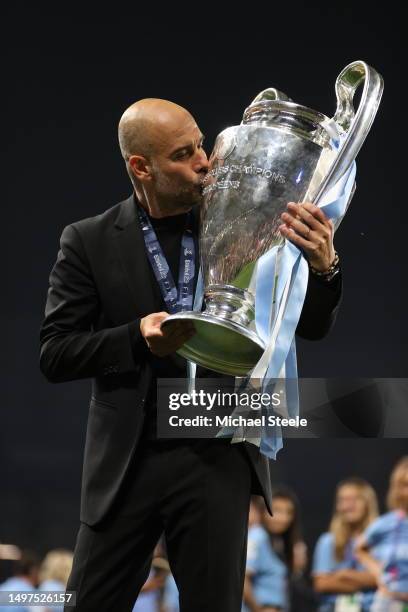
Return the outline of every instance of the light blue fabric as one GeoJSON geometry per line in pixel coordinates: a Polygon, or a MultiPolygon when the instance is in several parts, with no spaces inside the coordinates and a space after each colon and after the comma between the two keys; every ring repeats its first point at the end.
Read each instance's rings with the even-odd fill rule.
{"type": "MultiPolygon", "coordinates": [[[[357,560],[353,552],[355,541],[353,540],[349,542],[346,548],[344,560],[338,561],[335,557],[335,545],[333,533],[327,532],[320,536],[315,547],[313,558],[312,571],[313,574],[327,574],[332,573],[341,569],[354,569],[360,571],[367,571],[357,560]]],[[[333,607],[336,600],[337,594],[319,594],[319,612],[325,612],[333,607]]],[[[363,612],[369,612],[374,596],[374,590],[366,590],[359,594],[360,603],[363,612]]]]}
{"type": "Polygon", "coordinates": [[[174,578],[172,574],[167,576],[165,583],[163,599],[164,607],[164,612],[179,612],[179,594],[177,586],[174,578]]]}
{"type": "MultiPolygon", "coordinates": [[[[254,368],[247,382],[249,386],[257,385],[257,380],[262,380],[262,392],[272,394],[275,386],[273,379],[281,378],[285,379],[286,415],[294,419],[299,413],[299,398],[297,384],[297,371],[296,350],[294,337],[306,293],[308,277],[308,265],[300,250],[287,240],[283,247],[274,247],[257,261],[255,273],[255,324],[257,333],[264,341],[267,347],[259,362],[254,368]],[[280,309],[283,314],[280,325],[275,326],[280,309]],[[272,334],[276,326],[277,337],[272,334]]],[[[345,215],[355,181],[356,165],[354,161],[349,169],[327,194],[320,207],[329,218],[336,222],[345,215]]],[[[260,430],[258,438],[247,440],[260,446],[260,451],[270,459],[276,459],[277,454],[283,445],[281,427],[277,425],[260,430]]],[[[193,309],[201,312],[204,289],[201,269],[200,268],[193,309]]],[[[233,436],[232,442],[240,442],[243,438],[242,428],[236,431],[232,428],[224,427],[219,436],[233,436]]],[[[196,365],[189,362],[188,369],[191,390],[195,375],[196,365]]],[[[246,383],[241,381],[240,387],[243,391],[246,383]]],[[[272,407],[269,412],[273,414],[272,407]]]]}
{"type": "MultiPolygon", "coordinates": [[[[299,412],[299,400],[297,384],[292,381],[297,379],[297,372],[296,349],[294,337],[306,294],[308,277],[308,267],[306,261],[297,248],[291,242],[286,242],[281,255],[282,263],[276,290],[276,302],[281,305],[286,284],[290,283],[289,292],[284,315],[265,372],[260,374],[256,368],[252,375],[254,378],[262,377],[262,391],[271,395],[275,389],[274,379],[282,377],[282,368],[285,367],[284,378],[292,382],[285,384],[286,410],[289,417],[296,417],[299,412]]],[[[275,459],[278,452],[283,446],[281,427],[276,425],[273,431],[262,431],[260,446],[260,451],[270,458],[275,459]]],[[[270,273],[269,268],[270,263],[267,257],[259,260],[257,273],[255,305],[255,318],[258,332],[261,321],[258,305],[264,302],[272,309],[272,303],[270,298],[258,291],[258,279],[270,273]]],[[[276,322],[276,316],[270,325],[270,335],[276,322]]],[[[266,413],[269,417],[268,412],[274,413],[272,408],[266,413]]],[[[261,328],[265,328],[265,320],[261,328]]],[[[269,339],[263,338],[267,344],[269,339]]]]}
{"type": "MultiPolygon", "coordinates": [[[[13,591],[17,592],[30,591],[36,591],[35,587],[31,585],[28,581],[23,578],[17,577],[11,577],[1,584],[0,585],[0,591],[13,591]]],[[[34,612],[32,611],[41,609],[28,606],[22,606],[15,605],[11,606],[0,606],[1,612],[34,612]]]]}
{"type": "MultiPolygon", "coordinates": [[[[56,580],[45,580],[39,585],[38,590],[41,591],[59,591],[61,592],[66,591],[64,585],[60,582],[56,580]]],[[[63,612],[63,604],[55,606],[47,606],[47,612],[63,612]]],[[[2,612],[1,609],[0,607],[0,612],[2,612]]]]}
{"type": "MultiPolygon", "coordinates": [[[[297,247],[287,240],[279,257],[281,261],[276,271],[276,254],[273,249],[260,258],[257,265],[255,309],[256,330],[267,344],[276,321],[276,314],[280,308],[275,308],[275,317],[269,322],[273,297],[279,306],[282,301],[286,285],[290,283],[286,306],[279,330],[265,370],[260,369],[259,364],[253,369],[252,378],[263,377],[262,392],[273,393],[275,385],[271,380],[281,377],[284,368],[284,378],[289,381],[286,385],[286,409],[288,417],[295,418],[299,413],[299,399],[297,390],[297,367],[294,337],[307,289],[308,267],[306,260],[297,247]],[[277,271],[279,275],[275,293],[268,284],[275,276],[277,271]],[[269,324],[269,338],[265,335],[269,324]]],[[[354,161],[350,168],[327,195],[325,202],[320,207],[329,218],[336,220],[345,213],[355,181],[356,166],[354,161]]],[[[283,446],[281,428],[277,426],[271,436],[270,429],[262,432],[260,447],[260,451],[270,458],[275,459],[278,452],[283,446]]],[[[268,347],[263,358],[267,357],[268,347]]]]}
{"type": "MultiPolygon", "coordinates": [[[[350,568],[350,559],[347,559],[347,554],[345,559],[341,561],[337,561],[335,557],[334,542],[333,534],[328,532],[321,535],[318,540],[314,551],[312,569],[313,574],[323,574],[332,573],[341,569],[350,568]]],[[[336,594],[319,594],[319,610],[324,610],[327,606],[327,604],[334,604],[336,599],[336,594]]],[[[350,546],[348,550],[350,552],[350,546]]]]}
{"type": "MultiPolygon", "coordinates": [[[[132,612],[158,612],[159,606],[159,596],[160,594],[158,589],[157,589],[146,592],[140,592],[134,605],[132,612]]],[[[147,581],[153,577],[154,573],[151,571],[148,577],[147,581]]]]}
{"type": "Polygon", "coordinates": [[[372,555],[384,564],[383,567],[382,580],[390,591],[408,593],[408,520],[407,515],[399,511],[391,511],[381,516],[368,526],[364,534],[365,539],[372,555]]]}
{"type": "MultiPolygon", "coordinates": [[[[279,558],[274,551],[267,531],[260,524],[249,527],[248,536],[247,563],[246,568],[251,580],[252,588],[255,599],[259,606],[268,604],[286,610],[288,606],[288,574],[286,566],[279,558]]],[[[247,612],[247,607],[244,603],[242,610],[243,612],[247,612]]]]}

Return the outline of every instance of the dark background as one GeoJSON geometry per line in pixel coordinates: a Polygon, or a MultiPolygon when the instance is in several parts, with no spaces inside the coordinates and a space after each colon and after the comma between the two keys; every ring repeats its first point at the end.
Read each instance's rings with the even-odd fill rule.
{"type": "MultiPolygon", "coordinates": [[[[274,85],[295,100],[332,116],[335,109],[334,81],[338,73],[349,62],[362,58],[378,70],[385,78],[385,92],[377,118],[358,158],[357,193],[335,239],[344,271],[344,296],[336,327],[323,342],[298,342],[300,373],[304,376],[329,377],[407,377],[408,371],[405,350],[407,344],[405,270],[407,211],[403,129],[406,121],[403,110],[405,70],[401,32],[402,16],[392,3],[382,3],[381,11],[335,4],[254,3],[243,5],[213,4],[141,5],[84,5],[80,11],[48,10],[20,3],[5,27],[9,34],[5,68],[7,109],[3,117],[3,132],[10,131],[5,161],[6,202],[2,209],[3,285],[6,289],[1,301],[3,338],[2,394],[0,430],[1,500],[0,541],[33,547],[42,553],[54,546],[73,547],[78,523],[81,466],[88,406],[89,380],[53,386],[45,381],[38,369],[38,334],[46,297],[48,275],[56,257],[60,234],[67,224],[103,211],[131,193],[130,185],[118,149],[116,131],[119,117],[128,105],[142,97],[165,97],[190,109],[206,136],[206,149],[210,152],[216,135],[227,126],[239,123],[244,109],[261,89],[274,85]]],[[[334,440],[288,440],[274,465],[274,480],[291,483],[301,499],[307,540],[311,545],[328,524],[335,485],[339,479],[355,473],[369,479],[383,500],[390,470],[397,459],[408,450],[407,440],[358,439],[334,440]]]]}

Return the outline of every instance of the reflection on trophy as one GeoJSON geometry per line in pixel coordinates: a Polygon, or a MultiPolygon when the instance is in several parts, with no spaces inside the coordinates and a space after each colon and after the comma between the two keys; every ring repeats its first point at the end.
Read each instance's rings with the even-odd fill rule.
{"type": "Polygon", "coordinates": [[[356,61],[345,67],[336,80],[337,109],[333,118],[292,102],[286,95],[271,88],[260,93],[246,110],[241,125],[227,128],[217,137],[204,187],[204,199],[201,214],[200,252],[204,285],[205,311],[181,312],[171,316],[162,324],[166,326],[177,320],[193,321],[197,333],[177,351],[182,356],[202,366],[228,375],[241,376],[248,374],[259,360],[265,348],[256,331],[254,277],[258,260],[269,250],[282,244],[283,239],[278,230],[281,215],[289,201],[311,201],[318,204],[322,197],[350,167],[367,135],[377,111],[383,88],[382,77],[364,62],[356,61]],[[353,107],[353,96],[360,84],[365,84],[356,114],[353,107]]]}

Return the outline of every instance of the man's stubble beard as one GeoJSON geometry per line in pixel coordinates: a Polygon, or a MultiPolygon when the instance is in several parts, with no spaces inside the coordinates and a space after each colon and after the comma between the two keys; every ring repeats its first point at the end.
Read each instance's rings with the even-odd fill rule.
{"type": "Polygon", "coordinates": [[[188,211],[194,206],[201,205],[203,199],[202,190],[199,185],[187,184],[183,186],[175,186],[172,180],[167,177],[159,170],[155,168],[155,184],[157,201],[162,209],[171,212],[176,208],[178,209],[182,208],[188,211]]]}

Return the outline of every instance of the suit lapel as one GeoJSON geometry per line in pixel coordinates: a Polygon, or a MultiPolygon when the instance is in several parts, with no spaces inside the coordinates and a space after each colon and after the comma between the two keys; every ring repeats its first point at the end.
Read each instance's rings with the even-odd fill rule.
{"type": "Polygon", "coordinates": [[[138,312],[142,314],[147,314],[153,312],[155,305],[155,298],[152,286],[150,264],[146,256],[144,240],[137,213],[137,201],[134,195],[121,203],[119,213],[115,221],[115,238],[119,256],[123,269],[128,287],[132,296],[133,301],[138,312]]]}

